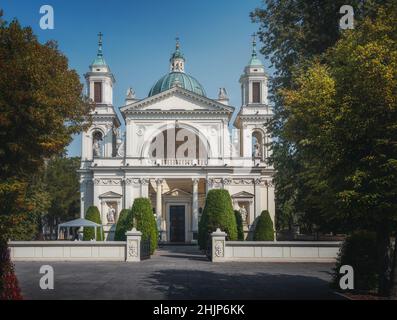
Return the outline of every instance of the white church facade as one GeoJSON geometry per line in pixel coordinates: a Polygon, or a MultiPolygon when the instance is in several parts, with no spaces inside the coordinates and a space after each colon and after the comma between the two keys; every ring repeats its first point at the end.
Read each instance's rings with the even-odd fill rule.
{"type": "Polygon", "coordinates": [[[268,78],[263,63],[258,59],[254,39],[252,56],[240,79],[242,104],[233,122],[233,115],[236,108],[230,105],[226,90],[220,89],[218,97],[214,99],[207,97],[204,88],[196,79],[185,72],[185,58],[177,41],[175,52],[171,55],[169,72],[154,84],[146,98],[138,99],[132,89],[128,90],[124,105],[120,107],[121,119],[117,115],[113,101],[113,88],[116,79],[104,59],[102,51],[102,39],[100,35],[99,48],[96,58],[85,75],[89,97],[94,104],[91,127],[82,134],[82,149],[81,166],[79,170],[81,187],[81,218],[91,204],[98,207],[108,240],[113,240],[115,224],[122,209],[131,208],[135,198],[146,197],[151,200],[162,240],[171,243],[194,243],[197,238],[199,220],[205,204],[206,195],[209,190],[221,188],[228,190],[232,198],[234,208],[242,214],[246,235],[256,218],[264,210],[268,210],[274,222],[275,208],[274,186],[272,180],[274,169],[266,162],[270,151],[268,146],[270,135],[266,130],[266,124],[272,116],[272,111],[268,104],[267,93],[268,78]],[[122,134],[121,127],[126,128],[122,134]]]}

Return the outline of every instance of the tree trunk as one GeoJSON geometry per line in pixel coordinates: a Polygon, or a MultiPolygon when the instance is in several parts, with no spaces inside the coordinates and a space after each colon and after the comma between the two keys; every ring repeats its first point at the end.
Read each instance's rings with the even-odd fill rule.
{"type": "Polygon", "coordinates": [[[390,287],[390,259],[389,255],[390,251],[390,236],[387,225],[380,225],[377,231],[377,237],[378,259],[378,271],[379,275],[378,290],[378,294],[382,296],[388,296],[390,287]]]}
{"type": "Polygon", "coordinates": [[[397,300],[397,235],[396,233],[395,239],[394,250],[392,267],[391,274],[391,279],[390,294],[390,298],[394,300],[397,300]]]}

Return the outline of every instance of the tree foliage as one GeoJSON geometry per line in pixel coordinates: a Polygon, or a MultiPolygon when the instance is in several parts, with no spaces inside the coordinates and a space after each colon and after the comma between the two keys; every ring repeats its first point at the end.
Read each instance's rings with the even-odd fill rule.
{"type": "MultiPolygon", "coordinates": [[[[95,206],[90,206],[87,210],[86,214],[85,219],[89,220],[98,224],[102,224],[99,209],[95,206]]],[[[84,227],[84,231],[83,240],[85,241],[89,241],[95,239],[95,228],[91,227],[84,227]]],[[[104,241],[104,233],[102,228],[98,227],[97,226],[96,235],[96,241],[104,241]]]]}
{"type": "Polygon", "coordinates": [[[237,232],[237,240],[240,241],[244,241],[244,233],[243,222],[240,211],[236,210],[234,210],[235,220],[236,218],[237,232]]]}
{"type": "Polygon", "coordinates": [[[82,88],[77,73],[68,69],[67,60],[59,51],[55,43],[40,44],[30,28],[22,28],[16,20],[8,24],[0,18],[0,163],[0,191],[1,239],[33,240],[37,233],[37,223],[31,223],[40,220],[42,214],[49,208],[49,195],[43,186],[42,175],[45,158],[49,158],[60,153],[71,140],[71,134],[81,131],[84,116],[88,115],[89,107],[82,97],[82,88]]]}
{"type": "Polygon", "coordinates": [[[199,224],[199,245],[201,249],[206,249],[209,235],[218,228],[227,233],[227,240],[237,240],[237,226],[231,199],[229,192],[227,190],[219,189],[215,189],[208,192],[205,205],[199,224]]]}
{"type": "Polygon", "coordinates": [[[266,210],[265,209],[257,219],[255,226],[254,233],[253,237],[254,241],[274,241],[274,233],[273,222],[268,211],[266,210]]]}
{"type": "Polygon", "coordinates": [[[157,248],[158,242],[158,233],[157,224],[153,213],[153,209],[149,198],[139,198],[135,199],[131,210],[132,212],[133,225],[136,229],[142,233],[142,240],[147,240],[150,236],[151,250],[151,254],[153,254],[157,248]]]}
{"type": "MultiPolygon", "coordinates": [[[[305,159],[301,155],[294,142],[285,136],[284,126],[286,121],[290,116],[289,111],[284,108],[284,97],[280,94],[279,89],[291,89],[293,85],[292,76],[294,72],[306,66],[307,61],[317,57],[322,61],[322,54],[339,40],[341,33],[339,22],[342,15],[338,12],[346,2],[342,0],[316,0],[312,1],[300,0],[265,0],[262,7],[255,10],[251,13],[252,21],[258,23],[260,27],[258,34],[263,44],[262,53],[269,58],[275,71],[270,83],[271,100],[274,106],[275,117],[268,127],[273,134],[272,155],[271,160],[277,172],[274,179],[276,187],[276,226],[279,230],[287,228],[291,229],[292,225],[299,222],[303,228],[311,231],[315,223],[311,221],[311,217],[316,216],[319,193],[331,205],[333,200],[328,191],[326,185],[310,184],[306,179],[307,175],[301,175],[302,167],[306,167],[305,159]],[[305,196],[309,193],[318,195],[313,199],[305,196]],[[313,185],[316,190],[312,190],[313,185]]],[[[365,17],[375,17],[378,6],[392,2],[389,0],[352,0],[348,4],[353,6],[356,25],[365,17]]]]}
{"type": "Polygon", "coordinates": [[[340,268],[345,265],[353,267],[354,273],[354,291],[373,290],[377,288],[378,276],[379,276],[377,268],[377,258],[376,235],[374,232],[362,231],[355,231],[345,240],[339,252],[336,265],[333,271],[333,286],[338,289],[340,289],[339,282],[342,275],[340,272],[340,268]]]}
{"type": "Polygon", "coordinates": [[[115,241],[126,241],[126,237],[125,233],[133,228],[133,221],[132,210],[127,209],[123,209],[120,213],[116,226],[115,233],[115,241]]]}
{"type": "Polygon", "coordinates": [[[1,19],[0,13],[0,164],[0,215],[7,215],[33,212],[39,203],[31,200],[35,192],[33,186],[35,175],[39,174],[44,165],[45,160],[61,153],[72,138],[72,134],[80,132],[86,123],[90,110],[90,106],[82,95],[82,85],[76,72],[68,68],[68,59],[58,50],[56,42],[50,41],[42,45],[29,27],[23,27],[15,20],[9,23],[1,19]]]}
{"type": "Polygon", "coordinates": [[[385,293],[387,285],[386,275],[388,268],[387,255],[390,237],[397,225],[397,54],[397,4],[393,3],[385,8],[379,8],[375,17],[365,19],[352,30],[345,31],[338,42],[323,55],[322,59],[314,59],[304,68],[295,72],[292,80],[294,88],[280,90],[288,116],[283,126],[283,136],[294,145],[294,152],[299,155],[299,178],[305,192],[301,199],[309,209],[306,216],[322,229],[334,228],[347,231],[362,228],[376,231],[377,237],[380,278],[380,292],[385,293]]]}
{"type": "Polygon", "coordinates": [[[50,200],[50,204],[43,218],[44,222],[51,230],[55,228],[58,223],[60,223],[78,218],[80,215],[80,187],[78,170],[80,165],[80,158],[76,157],[72,158],[68,158],[61,156],[63,157],[54,157],[49,161],[48,161],[44,172],[43,173],[43,181],[50,200]]]}

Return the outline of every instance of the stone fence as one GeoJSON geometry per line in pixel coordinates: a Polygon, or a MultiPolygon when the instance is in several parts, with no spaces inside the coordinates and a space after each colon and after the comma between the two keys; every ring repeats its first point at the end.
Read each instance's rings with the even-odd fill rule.
{"type": "Polygon", "coordinates": [[[216,232],[212,233],[212,244],[211,257],[213,262],[247,261],[258,262],[335,262],[342,242],[297,241],[289,242],[245,241],[226,241],[227,234],[218,229],[216,232]]]}
{"type": "Polygon", "coordinates": [[[92,241],[10,241],[8,244],[12,261],[118,261],[137,262],[141,260],[140,247],[142,233],[134,229],[126,233],[127,241],[112,242],[92,241]]]}

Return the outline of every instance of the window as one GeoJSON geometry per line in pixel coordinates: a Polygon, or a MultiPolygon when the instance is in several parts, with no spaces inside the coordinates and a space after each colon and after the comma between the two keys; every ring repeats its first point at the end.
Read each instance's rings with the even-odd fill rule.
{"type": "Polygon", "coordinates": [[[102,101],[102,83],[100,82],[95,82],[94,85],[94,102],[99,103],[103,102],[102,101]]]}
{"type": "Polygon", "coordinates": [[[260,82],[253,82],[252,86],[253,90],[253,103],[259,103],[261,102],[260,95],[260,82]]]}

